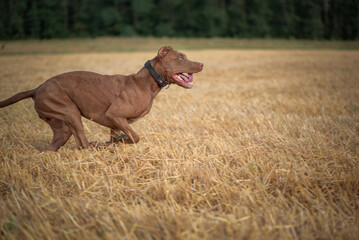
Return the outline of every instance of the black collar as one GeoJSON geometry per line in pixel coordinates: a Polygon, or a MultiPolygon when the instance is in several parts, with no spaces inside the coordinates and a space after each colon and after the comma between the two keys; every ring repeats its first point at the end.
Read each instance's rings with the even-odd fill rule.
{"type": "Polygon", "coordinates": [[[152,66],[150,62],[150,60],[148,60],[145,64],[144,66],[147,68],[161,89],[162,88],[169,84],[168,83],[166,80],[164,80],[162,76],[158,74],[152,66]]]}

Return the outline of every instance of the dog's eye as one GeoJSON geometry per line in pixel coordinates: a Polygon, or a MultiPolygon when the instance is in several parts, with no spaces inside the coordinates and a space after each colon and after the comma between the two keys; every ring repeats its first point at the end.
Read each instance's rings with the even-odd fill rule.
{"type": "Polygon", "coordinates": [[[182,56],[178,58],[179,61],[183,61],[184,59],[182,56]]]}

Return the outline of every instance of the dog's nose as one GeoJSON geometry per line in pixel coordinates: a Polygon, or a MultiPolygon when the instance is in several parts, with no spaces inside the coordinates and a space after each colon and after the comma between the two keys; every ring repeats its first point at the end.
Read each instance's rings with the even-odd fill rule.
{"type": "Polygon", "coordinates": [[[202,71],[204,64],[203,63],[199,63],[199,67],[201,68],[202,71]]]}

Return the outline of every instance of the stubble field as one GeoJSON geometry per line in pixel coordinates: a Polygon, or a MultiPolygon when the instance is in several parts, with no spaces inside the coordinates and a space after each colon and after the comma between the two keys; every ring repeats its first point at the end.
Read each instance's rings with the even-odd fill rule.
{"type": "MultiPolygon", "coordinates": [[[[51,141],[52,133],[47,124],[37,118],[31,98],[0,110],[0,239],[308,239],[359,239],[359,51],[325,50],[264,50],[186,50],[187,57],[205,63],[204,72],[194,75],[195,87],[189,91],[174,85],[160,92],[149,114],[132,125],[141,138],[137,145],[120,145],[98,150],[77,150],[73,138],[56,153],[42,152],[51,141]]],[[[0,100],[4,99],[20,91],[34,88],[52,76],[68,71],[85,70],[106,74],[128,74],[137,72],[157,52],[155,48],[152,52],[0,56],[0,100]]],[[[107,129],[84,119],[87,139],[106,141],[110,135],[107,129]]]]}

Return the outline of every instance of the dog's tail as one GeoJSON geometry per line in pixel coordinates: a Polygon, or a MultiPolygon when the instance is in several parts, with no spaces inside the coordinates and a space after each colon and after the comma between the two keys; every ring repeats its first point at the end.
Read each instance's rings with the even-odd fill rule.
{"type": "Polygon", "coordinates": [[[0,108],[2,108],[8,106],[26,98],[32,97],[35,96],[36,89],[34,89],[32,90],[24,91],[16,94],[13,96],[5,100],[0,102],[0,108]]]}

